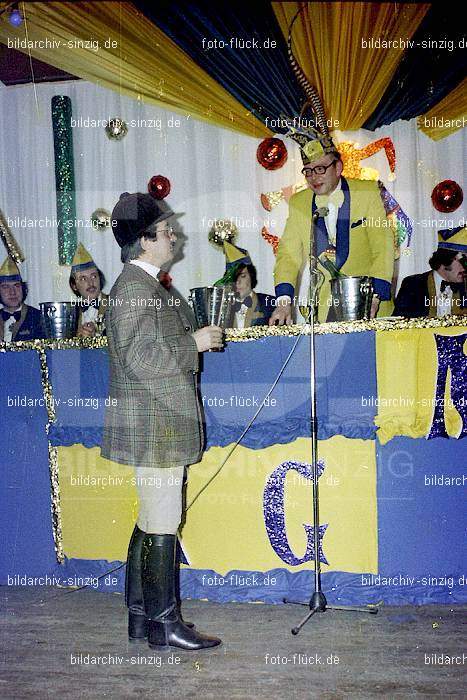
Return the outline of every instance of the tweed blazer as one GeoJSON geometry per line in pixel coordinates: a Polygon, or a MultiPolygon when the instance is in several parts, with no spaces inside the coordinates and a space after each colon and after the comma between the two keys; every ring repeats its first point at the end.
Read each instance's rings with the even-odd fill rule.
{"type": "Polygon", "coordinates": [[[203,432],[201,410],[197,395],[198,350],[193,336],[194,320],[186,301],[165,289],[158,281],[138,266],[128,263],[111,289],[106,312],[106,324],[110,365],[109,400],[106,414],[101,452],[102,456],[120,463],[140,467],[169,467],[186,465],[199,461],[202,452],[203,432]]]}

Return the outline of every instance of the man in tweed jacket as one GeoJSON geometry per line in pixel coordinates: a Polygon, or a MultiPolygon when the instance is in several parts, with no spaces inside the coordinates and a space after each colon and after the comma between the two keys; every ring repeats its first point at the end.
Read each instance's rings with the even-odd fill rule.
{"type": "Polygon", "coordinates": [[[103,456],[120,463],[134,466],[140,506],[137,524],[130,541],[126,578],[126,601],[129,608],[129,640],[147,639],[152,649],[170,646],[193,650],[219,645],[219,639],[201,634],[181,619],[175,592],[175,566],[176,534],[182,517],[182,486],[185,466],[200,461],[203,444],[202,421],[196,385],[200,351],[222,347],[222,329],[209,327],[194,331],[194,321],[186,301],[166,290],[159,281],[160,268],[173,260],[176,238],[168,224],[172,212],[150,195],[124,193],[115,207],[112,216],[112,229],[122,252],[123,270],[110,292],[106,317],[110,367],[110,405],[107,410],[101,451],[103,456]]]}

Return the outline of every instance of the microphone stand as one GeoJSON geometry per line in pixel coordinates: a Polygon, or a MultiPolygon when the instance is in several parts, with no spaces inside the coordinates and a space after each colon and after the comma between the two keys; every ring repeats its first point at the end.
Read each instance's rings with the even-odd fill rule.
{"type": "Polygon", "coordinates": [[[310,611],[291,631],[293,635],[297,635],[301,629],[315,613],[333,610],[353,611],[377,614],[378,608],[372,607],[328,606],[321,585],[321,565],[319,553],[319,498],[318,475],[318,433],[316,387],[315,319],[315,311],[318,307],[319,292],[325,278],[323,272],[317,268],[316,229],[317,220],[329,214],[327,208],[320,208],[313,214],[310,232],[309,261],[309,293],[310,309],[308,318],[310,325],[310,384],[311,406],[311,448],[312,470],[313,524],[314,554],[314,590],[308,603],[284,599],[283,602],[308,606],[310,611]]]}

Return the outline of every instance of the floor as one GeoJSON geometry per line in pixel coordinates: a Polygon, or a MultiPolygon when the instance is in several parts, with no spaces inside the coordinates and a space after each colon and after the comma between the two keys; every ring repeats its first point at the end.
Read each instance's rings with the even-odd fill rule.
{"type": "Polygon", "coordinates": [[[156,698],[229,698],[317,698],[321,700],[344,698],[467,698],[466,606],[381,607],[378,615],[333,611],[315,615],[296,637],[291,631],[307,609],[288,605],[240,604],[217,604],[198,601],[183,601],[184,618],[195,621],[199,630],[221,636],[223,646],[204,652],[154,652],[144,644],[129,644],[126,635],[126,613],[122,596],[89,590],[72,591],[54,588],[23,588],[1,587],[2,673],[0,681],[0,697],[6,700],[58,698],[156,698]]]}

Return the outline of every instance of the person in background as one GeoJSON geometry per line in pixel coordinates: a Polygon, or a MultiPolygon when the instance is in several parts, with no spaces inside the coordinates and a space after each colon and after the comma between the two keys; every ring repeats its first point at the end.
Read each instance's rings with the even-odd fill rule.
{"type": "Polygon", "coordinates": [[[12,258],[7,257],[0,268],[0,300],[2,304],[2,309],[0,313],[0,340],[7,342],[40,339],[45,337],[41,321],[41,315],[38,309],[24,303],[28,293],[27,284],[23,281],[18,267],[12,258]]]}
{"type": "Polygon", "coordinates": [[[225,241],[224,248],[226,259],[226,271],[235,266],[233,277],[234,288],[236,295],[236,301],[234,307],[234,328],[245,328],[253,326],[267,325],[270,317],[275,307],[275,300],[273,296],[254,291],[257,284],[257,272],[247,251],[225,241]]]}
{"type": "Polygon", "coordinates": [[[410,318],[423,317],[441,317],[449,315],[467,315],[467,290],[466,286],[467,274],[467,227],[459,227],[454,229],[440,231],[438,235],[438,249],[434,252],[429,260],[430,270],[421,274],[412,275],[405,278],[396,297],[393,315],[410,318]]]}
{"type": "Polygon", "coordinates": [[[108,297],[102,290],[105,285],[105,278],[103,273],[96,265],[91,256],[82,243],[78,243],[72,264],[69,282],[71,289],[79,299],[79,309],[77,335],[79,337],[91,337],[105,334],[105,313],[108,297]]]}

